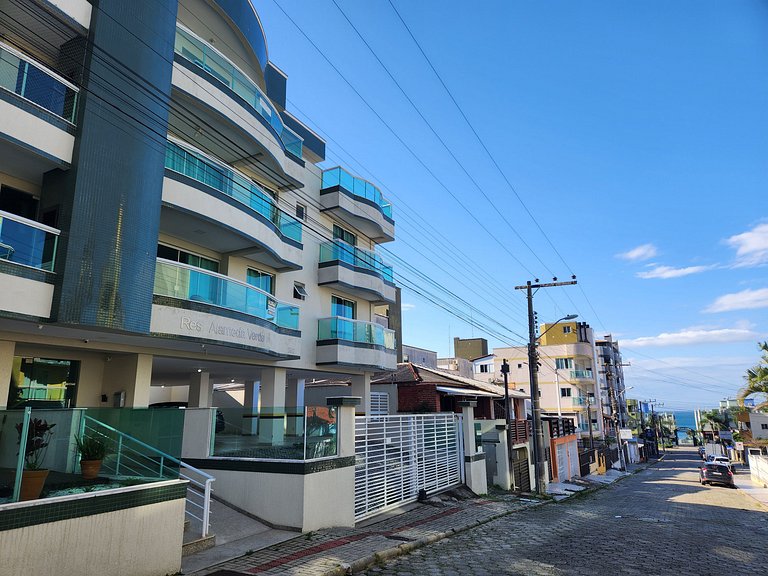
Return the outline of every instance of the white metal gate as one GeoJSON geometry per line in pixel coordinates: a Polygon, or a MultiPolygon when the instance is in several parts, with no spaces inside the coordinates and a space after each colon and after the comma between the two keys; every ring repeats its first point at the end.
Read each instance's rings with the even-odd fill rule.
{"type": "Polygon", "coordinates": [[[463,483],[461,415],[446,413],[444,414],[365,416],[356,417],[355,443],[356,459],[355,482],[355,519],[359,520],[417,499],[419,490],[423,489],[430,493],[463,483]]]}

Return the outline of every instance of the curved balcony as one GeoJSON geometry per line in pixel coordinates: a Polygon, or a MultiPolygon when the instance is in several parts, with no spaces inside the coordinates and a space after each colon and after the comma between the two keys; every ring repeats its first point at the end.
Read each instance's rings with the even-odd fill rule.
{"type": "Polygon", "coordinates": [[[373,302],[394,302],[396,291],[393,276],[392,266],[385,264],[379,256],[374,252],[353,246],[339,239],[320,244],[318,275],[318,284],[337,288],[348,293],[373,302]]]}
{"type": "Polygon", "coordinates": [[[0,42],[0,128],[0,132],[6,137],[44,158],[57,163],[71,163],[74,144],[75,124],[79,89],[59,75],[13,47],[0,42]]]}
{"type": "Polygon", "coordinates": [[[339,167],[323,170],[321,189],[321,203],[322,209],[337,214],[345,220],[350,222],[375,242],[387,242],[394,240],[394,221],[392,217],[392,206],[383,196],[380,190],[369,182],[353,175],[339,167]]]}
{"type": "Polygon", "coordinates": [[[316,365],[328,365],[347,366],[387,370],[395,370],[397,361],[396,354],[395,335],[394,331],[375,323],[362,321],[339,317],[331,317],[318,319],[318,335],[316,355],[316,365]]]}
{"type": "Polygon", "coordinates": [[[212,46],[185,28],[177,27],[174,51],[181,59],[201,69],[235,95],[263,120],[266,125],[270,127],[279,140],[283,149],[299,159],[302,157],[303,139],[284,124],[278,112],[266,94],[244,73],[226,57],[212,46]]]}
{"type": "Polygon", "coordinates": [[[167,141],[165,161],[166,177],[162,199],[174,209],[175,214],[164,217],[163,230],[193,241],[194,229],[201,229],[210,237],[209,247],[223,253],[237,253],[265,263],[280,270],[301,268],[302,224],[296,219],[280,210],[273,197],[244,175],[210,156],[176,139],[167,141]],[[194,226],[190,227],[188,220],[195,220],[194,226]]]}
{"type": "Polygon", "coordinates": [[[229,277],[176,262],[158,258],[156,263],[151,328],[152,333],[256,348],[267,355],[281,358],[296,357],[300,340],[298,307],[278,300],[272,295],[246,283],[229,277]]]}
{"type": "Polygon", "coordinates": [[[8,312],[41,318],[49,318],[53,294],[53,274],[60,231],[10,213],[0,211],[0,285],[4,286],[0,294],[0,311],[8,312]]]}

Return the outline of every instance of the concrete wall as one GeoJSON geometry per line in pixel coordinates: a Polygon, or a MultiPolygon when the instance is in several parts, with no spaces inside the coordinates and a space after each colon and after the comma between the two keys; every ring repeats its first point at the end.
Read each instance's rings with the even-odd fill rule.
{"type": "MultiPolygon", "coordinates": [[[[0,573],[4,575],[47,574],[62,576],[99,576],[105,574],[112,576],[164,576],[177,573],[180,569],[185,499],[180,498],[157,503],[87,516],[0,531],[0,548],[3,552],[0,573]]],[[[0,514],[8,513],[8,507],[29,508],[29,502],[0,507],[0,514]]],[[[91,494],[88,498],[98,497],[91,494]]]]}
{"type": "Polygon", "coordinates": [[[763,429],[763,425],[768,426],[768,414],[758,413],[754,412],[749,414],[750,419],[750,423],[753,439],[768,439],[768,429],[763,429]]]}

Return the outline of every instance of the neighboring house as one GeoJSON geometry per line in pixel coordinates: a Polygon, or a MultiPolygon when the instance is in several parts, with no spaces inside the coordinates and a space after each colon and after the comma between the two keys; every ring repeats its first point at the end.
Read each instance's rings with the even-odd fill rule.
{"type": "Polygon", "coordinates": [[[503,376],[499,373],[496,372],[495,354],[487,354],[472,360],[473,370],[473,379],[499,384],[503,381],[503,376]]]}
{"type": "MultiPolygon", "coordinates": [[[[479,419],[504,419],[504,391],[503,387],[459,376],[447,371],[429,368],[412,363],[401,363],[395,372],[374,377],[372,384],[372,391],[379,391],[380,387],[396,385],[397,391],[397,409],[398,413],[429,412],[461,412],[457,401],[470,399],[476,400],[475,417],[479,419]]],[[[510,395],[513,413],[519,419],[524,419],[524,402],[528,395],[519,390],[510,389],[510,395]]]]}
{"type": "MultiPolygon", "coordinates": [[[[541,328],[542,336],[537,347],[539,358],[538,382],[543,415],[571,419],[583,439],[590,436],[590,420],[592,420],[591,433],[598,436],[602,432],[599,422],[595,422],[600,406],[597,400],[598,382],[595,370],[595,352],[593,332],[588,324],[580,322],[560,322],[550,329],[550,325],[544,324],[541,328]]],[[[511,387],[530,393],[527,346],[494,348],[494,371],[499,375],[502,362],[506,360],[510,367],[508,378],[511,387]]]]}
{"type": "Polygon", "coordinates": [[[402,362],[412,362],[424,366],[432,368],[438,368],[438,357],[437,352],[409,345],[402,345],[403,355],[402,362]]]}
{"type": "Polygon", "coordinates": [[[438,361],[437,368],[444,371],[452,373],[460,377],[472,379],[474,378],[473,369],[473,363],[467,359],[459,357],[452,357],[450,358],[439,358],[438,361]]]}
{"type": "Polygon", "coordinates": [[[753,440],[764,440],[768,439],[768,413],[752,412],[749,415],[749,422],[753,440]]]}

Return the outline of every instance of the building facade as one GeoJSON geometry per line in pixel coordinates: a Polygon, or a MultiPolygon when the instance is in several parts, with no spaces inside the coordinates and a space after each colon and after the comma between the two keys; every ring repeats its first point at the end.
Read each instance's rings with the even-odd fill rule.
{"type": "Polygon", "coordinates": [[[395,334],[386,323],[396,298],[393,269],[378,255],[376,245],[394,240],[393,209],[377,187],[340,167],[324,170],[317,166],[325,157],[325,142],[286,110],[287,76],[270,59],[263,27],[250,2],[237,0],[135,0],[127,10],[122,0],[56,2],[45,0],[10,0],[0,17],[0,372],[0,408],[44,403],[60,407],[143,406],[171,400],[208,407],[215,384],[243,384],[246,407],[302,406],[304,382],[320,378],[351,382],[352,393],[370,400],[370,374],[397,366],[395,334]]]}
{"type": "MultiPolygon", "coordinates": [[[[569,418],[580,432],[582,438],[603,434],[598,415],[601,410],[595,366],[595,344],[592,330],[588,324],[580,322],[562,322],[554,325],[543,324],[541,328],[542,335],[537,346],[539,357],[538,379],[543,416],[569,418]]],[[[499,375],[502,362],[506,360],[510,367],[508,378],[511,387],[530,392],[530,385],[527,347],[494,348],[494,371],[499,375]]]]}

